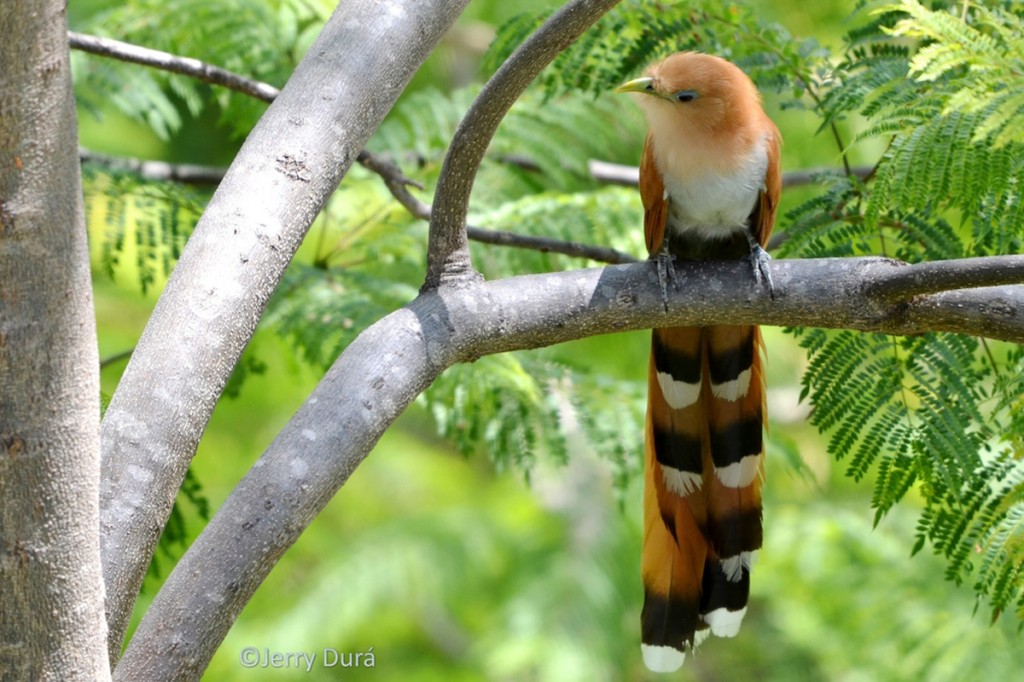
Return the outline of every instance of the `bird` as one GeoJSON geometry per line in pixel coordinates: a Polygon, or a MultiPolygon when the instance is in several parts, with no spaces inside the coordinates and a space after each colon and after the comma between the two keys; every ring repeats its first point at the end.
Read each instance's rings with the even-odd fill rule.
{"type": "MultiPolygon", "coordinates": [[[[683,665],[686,655],[709,636],[734,637],[746,612],[752,564],[763,541],[761,491],[764,472],[765,385],[762,358],[764,349],[759,327],[747,324],[652,329],[644,455],[644,528],[641,569],[644,600],[641,615],[641,653],[646,667],[655,672],[673,672],[683,665]]],[[[754,279],[765,284],[774,298],[765,248],[773,228],[781,189],[780,132],[764,111],[758,89],[739,67],[720,57],[694,52],[679,52],[649,66],[643,76],[620,85],[615,91],[631,93],[649,123],[640,165],[639,189],[644,210],[644,231],[648,254],[658,262],[663,294],[666,286],[663,272],[673,273],[672,260],[751,260],[754,279]]]]}

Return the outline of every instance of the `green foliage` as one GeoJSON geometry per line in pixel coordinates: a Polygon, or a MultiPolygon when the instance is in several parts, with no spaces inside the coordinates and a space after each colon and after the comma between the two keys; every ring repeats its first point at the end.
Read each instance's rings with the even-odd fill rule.
{"type": "MultiPolygon", "coordinates": [[[[797,40],[779,24],[765,21],[748,4],[710,0],[682,3],[663,3],[650,0],[625,0],[603,17],[573,45],[559,55],[538,80],[547,97],[565,91],[588,92],[598,95],[607,92],[626,79],[635,77],[651,62],[683,49],[713,53],[729,59],[744,68],[761,87],[775,91],[792,93],[791,104],[796,104],[807,89],[812,87],[813,75],[825,53],[814,39],[797,40]]],[[[493,72],[532,31],[546,19],[546,14],[517,16],[500,28],[481,66],[486,74],[493,72]]]]}
{"type": "MultiPolygon", "coordinates": [[[[739,2],[625,0],[555,61],[508,115],[483,162],[470,212],[474,225],[608,245],[640,254],[639,206],[635,191],[596,186],[585,160],[636,161],[643,125],[618,99],[599,96],[661,56],[686,48],[715,53],[737,62],[783,106],[806,109],[844,168],[821,173],[816,189],[780,221],[785,257],[883,255],[911,262],[1020,252],[1022,246],[1024,166],[1024,30],[1019,3],[935,2],[930,10],[911,0],[856,14],[841,54],[830,55],[813,40],[799,40],[739,2]],[[874,162],[866,179],[847,168],[858,155],[874,162]]],[[[814,408],[812,421],[829,439],[829,449],[855,481],[871,477],[876,525],[901,501],[920,506],[916,550],[928,545],[945,560],[947,578],[969,584],[994,615],[1010,610],[1024,617],[1024,481],[1020,461],[1024,447],[1024,354],[1020,349],[941,333],[903,339],[848,332],[793,330],[809,355],[802,395],[814,408]]],[[[464,453],[485,453],[503,466],[533,468],[542,454],[562,462],[580,432],[590,447],[611,462],[621,491],[637,469],[644,385],[600,378],[600,371],[550,351],[490,357],[448,370],[421,399],[441,432],[464,453]]],[[[303,361],[323,369],[370,323],[414,297],[421,277],[425,230],[381,192],[379,180],[354,169],[326,210],[271,303],[263,325],[286,339],[303,361]]],[[[149,1],[110,11],[93,22],[115,36],[200,58],[280,84],[326,9],[288,2],[175,0],[174,7],[212,19],[173,24],[172,16],[149,1]],[[216,16],[234,13],[231,35],[216,16]],[[238,15],[252,18],[238,31],[238,15]]],[[[432,192],[447,144],[478,89],[471,87],[450,93],[427,89],[406,96],[373,138],[370,148],[389,155],[432,192]]],[[[182,107],[196,114],[214,92],[180,78],[84,57],[80,94],[97,93],[164,136],[179,126],[182,107]]],[[[111,274],[133,257],[141,287],[152,286],[172,263],[188,230],[185,217],[156,220],[138,230],[115,197],[100,220],[100,266],[111,274]]],[[[474,247],[475,261],[488,277],[578,267],[578,260],[514,249],[474,247]]],[[[499,29],[482,67],[490,74],[545,17],[532,14],[514,18],[499,29]]],[[[244,133],[262,106],[216,91],[224,115],[244,133]]],[[[124,176],[117,192],[137,193],[152,186],[124,176]]],[[[167,197],[157,215],[187,202],[167,197]]]]}
{"type": "MultiPolygon", "coordinates": [[[[1024,128],[1024,111],[1016,101],[1024,52],[1020,17],[1003,10],[958,3],[953,8],[928,10],[913,0],[879,9],[867,25],[850,32],[845,55],[819,107],[825,123],[861,121],[855,145],[882,138],[887,145],[866,183],[846,175],[830,177],[825,191],[789,212],[784,254],[807,257],[882,254],[911,262],[1018,252],[1024,223],[1019,189],[1024,176],[1020,130],[1024,128]]],[[[1013,378],[1021,372],[1019,350],[944,333],[897,340],[881,336],[816,330],[798,333],[811,361],[803,380],[804,394],[815,407],[812,422],[831,437],[829,449],[836,457],[849,459],[847,474],[858,480],[875,469],[873,500],[877,521],[913,489],[925,504],[917,528],[917,551],[927,543],[947,560],[946,578],[971,584],[979,599],[987,600],[994,616],[1008,609],[1024,617],[1024,533],[1019,523],[1022,513],[1020,386],[1013,378]]]]}
{"type": "Polygon", "coordinates": [[[897,341],[884,336],[815,330],[804,333],[800,340],[812,359],[804,380],[804,393],[811,395],[816,408],[811,422],[831,435],[829,449],[839,457],[849,457],[847,475],[859,479],[878,466],[872,501],[876,509],[875,523],[918,483],[925,507],[918,525],[917,551],[928,541],[949,560],[946,577],[957,582],[972,581],[977,594],[988,598],[995,613],[1011,608],[1022,614],[1019,575],[1024,566],[1024,551],[1019,540],[1020,498],[1024,470],[1015,457],[1015,451],[1004,442],[1008,412],[1000,408],[982,415],[981,408],[995,397],[1004,401],[1009,396],[995,392],[1001,381],[993,382],[994,365],[983,358],[978,340],[958,336],[932,334],[897,341]],[[972,558],[981,553],[981,562],[972,558]]]}
{"type": "MultiPolygon", "coordinates": [[[[786,645],[811,653],[816,668],[801,675],[786,669],[774,679],[863,679],[914,682],[921,680],[953,682],[1014,677],[1014,667],[1021,665],[1017,632],[1010,621],[989,627],[968,626],[956,615],[970,609],[969,595],[930,578],[942,572],[941,558],[921,555],[909,563],[906,556],[906,536],[913,531],[909,510],[896,509],[883,528],[865,525],[857,508],[818,500],[806,504],[783,501],[768,508],[765,545],[772,548],[758,564],[751,597],[760,611],[767,611],[766,623],[758,622],[758,631],[770,635],[778,629],[786,633],[786,645]]],[[[763,679],[759,669],[745,679],[763,679]]],[[[759,640],[750,648],[765,649],[759,640]]],[[[735,642],[744,647],[743,636],[735,642]]]]}
{"type": "MultiPolygon", "coordinates": [[[[281,86],[332,9],[331,4],[320,0],[174,0],[170,2],[140,0],[129,3],[110,3],[110,9],[96,14],[85,24],[75,29],[201,60],[260,81],[281,86]]],[[[145,122],[164,140],[181,127],[183,111],[194,117],[212,102],[220,108],[224,122],[232,126],[236,135],[245,135],[265,108],[263,103],[221,88],[213,88],[189,78],[113,60],[75,53],[76,93],[82,106],[101,113],[108,102],[132,118],[145,122]]]]}
{"type": "Polygon", "coordinates": [[[83,169],[83,184],[86,216],[90,229],[90,247],[94,262],[106,276],[114,280],[119,274],[134,279],[144,295],[155,285],[159,288],[166,281],[203,209],[204,201],[198,194],[185,187],[172,183],[147,182],[130,173],[116,172],[86,164],[83,169]]]}
{"type": "Polygon", "coordinates": [[[564,410],[565,402],[558,389],[565,371],[555,363],[546,362],[535,354],[503,354],[483,357],[471,365],[457,365],[446,370],[422,396],[423,402],[434,418],[440,432],[463,454],[488,454],[501,466],[518,468],[527,471],[534,465],[539,449],[561,462],[566,460],[566,442],[560,427],[560,413],[564,410]]]}
{"type": "Polygon", "coordinates": [[[1013,10],[987,7],[983,4],[973,5],[969,16],[958,17],[950,13],[930,11],[915,0],[906,0],[903,4],[891,6],[892,11],[903,11],[909,16],[896,23],[892,30],[893,36],[908,36],[924,43],[911,60],[911,76],[920,83],[935,83],[944,98],[943,113],[979,114],[980,118],[973,127],[973,143],[989,142],[997,150],[1011,143],[1024,143],[1024,129],[1019,125],[1024,106],[1024,72],[1020,69],[1024,52],[1024,18],[1012,11],[1021,12],[1019,5],[1013,10]]]}
{"type": "MultiPolygon", "coordinates": [[[[540,79],[546,97],[574,91],[599,93],[638,73],[646,62],[684,48],[710,51],[736,60],[764,88],[792,93],[788,104],[810,108],[838,143],[843,160],[854,150],[843,143],[842,125],[859,126],[854,147],[882,138],[887,146],[866,181],[848,172],[822,174],[823,190],[786,214],[784,255],[811,257],[881,254],[912,262],[1017,252],[1024,223],[1019,190],[1024,163],[1019,136],[1024,127],[1019,83],[1024,52],[1020,18],[1007,11],[955,4],[964,16],[924,8],[912,1],[879,9],[851,31],[838,68],[829,68],[816,44],[794,42],[785,31],[753,17],[747,9],[727,4],[665,4],[640,1],[623,3],[555,61],[540,79]]],[[[948,561],[947,578],[970,582],[996,613],[1012,608],[1024,616],[1024,534],[1020,534],[1020,443],[1019,388],[999,378],[1015,371],[1005,349],[942,333],[901,340],[855,333],[795,330],[811,358],[803,380],[803,396],[814,405],[813,423],[830,437],[829,452],[848,461],[847,475],[858,481],[874,471],[873,503],[877,522],[914,488],[925,504],[918,530],[918,548],[927,542],[948,561]]],[[[544,17],[515,18],[499,31],[484,67],[493,71],[544,17]]],[[[546,201],[541,197],[522,200],[527,207],[546,201]]]]}

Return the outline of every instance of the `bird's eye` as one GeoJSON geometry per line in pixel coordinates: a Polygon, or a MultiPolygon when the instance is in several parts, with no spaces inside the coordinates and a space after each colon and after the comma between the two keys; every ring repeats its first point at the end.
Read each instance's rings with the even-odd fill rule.
{"type": "Polygon", "coordinates": [[[645,90],[649,92],[651,92],[654,90],[653,85],[652,83],[647,83],[646,87],[645,85],[645,90]]]}
{"type": "Polygon", "coordinates": [[[696,92],[692,90],[684,90],[677,92],[674,96],[677,101],[684,103],[688,103],[694,101],[698,96],[696,92]]]}

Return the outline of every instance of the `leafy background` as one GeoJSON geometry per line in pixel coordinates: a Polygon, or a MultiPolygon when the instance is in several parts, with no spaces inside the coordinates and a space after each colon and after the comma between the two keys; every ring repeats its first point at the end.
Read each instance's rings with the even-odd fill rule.
{"type": "MultiPolygon", "coordinates": [[[[640,519],[638,479],[648,336],[633,333],[584,340],[549,349],[482,359],[448,371],[389,432],[343,490],[280,563],[244,611],[208,671],[208,679],[311,679],[304,671],[242,669],[237,656],[247,645],[278,651],[374,652],[376,668],[343,670],[351,678],[601,680],[646,678],[638,653],[640,519]]],[[[1019,3],[935,3],[936,13],[909,1],[899,6],[846,2],[659,3],[626,0],[545,73],[504,121],[477,181],[469,220],[475,225],[590,242],[640,254],[639,203],[635,190],[598,184],[587,172],[586,159],[637,163],[644,126],[633,106],[606,91],[656,56],[689,47],[724,54],[752,73],[784,135],[786,170],[826,167],[813,185],[784,193],[778,253],[790,257],[883,254],[911,261],[1018,252],[1024,219],[1020,206],[1022,29],[1019,3]],[[867,181],[844,168],[874,167],[867,181]]],[[[916,680],[1011,679],[1024,665],[1018,632],[1022,577],[1021,521],[1022,355],[1018,347],[941,334],[902,339],[845,332],[767,329],[770,429],[765,542],[744,630],[736,640],[712,640],[685,666],[682,679],[769,679],[916,680]]],[[[422,277],[426,228],[393,202],[377,177],[355,167],[312,229],[214,415],[139,605],[140,614],[181,551],[347,343],[366,325],[414,296],[422,277]]],[[[112,392],[129,350],[210,192],[202,188],[150,182],[91,163],[85,177],[106,394],[112,392]]],[[[265,105],[185,79],[85,55],[74,55],[82,144],[93,151],[190,163],[227,164],[265,105]]],[[[79,1],[70,7],[72,27],[204,59],[280,86],[333,8],[327,0],[79,1]]],[[[432,191],[447,142],[482,81],[556,3],[477,0],[419,74],[371,143],[432,191]]],[[[476,263],[490,277],[584,266],[578,259],[474,245],[476,263]]]]}

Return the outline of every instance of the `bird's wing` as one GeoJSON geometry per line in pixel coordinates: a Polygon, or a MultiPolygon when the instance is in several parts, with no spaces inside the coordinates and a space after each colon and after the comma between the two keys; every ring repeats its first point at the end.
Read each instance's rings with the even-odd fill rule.
{"type": "Polygon", "coordinates": [[[759,196],[758,206],[752,219],[751,226],[759,243],[765,248],[769,240],[774,226],[781,191],[782,181],[780,157],[781,135],[775,126],[769,122],[771,129],[767,143],[768,164],[764,184],[759,196]]]}
{"type": "Polygon", "coordinates": [[[652,137],[649,133],[644,144],[640,167],[639,188],[644,211],[644,226],[646,246],[649,254],[657,254],[661,249],[664,241],[669,201],[667,197],[661,173],[656,166],[654,158],[652,137]]]}

